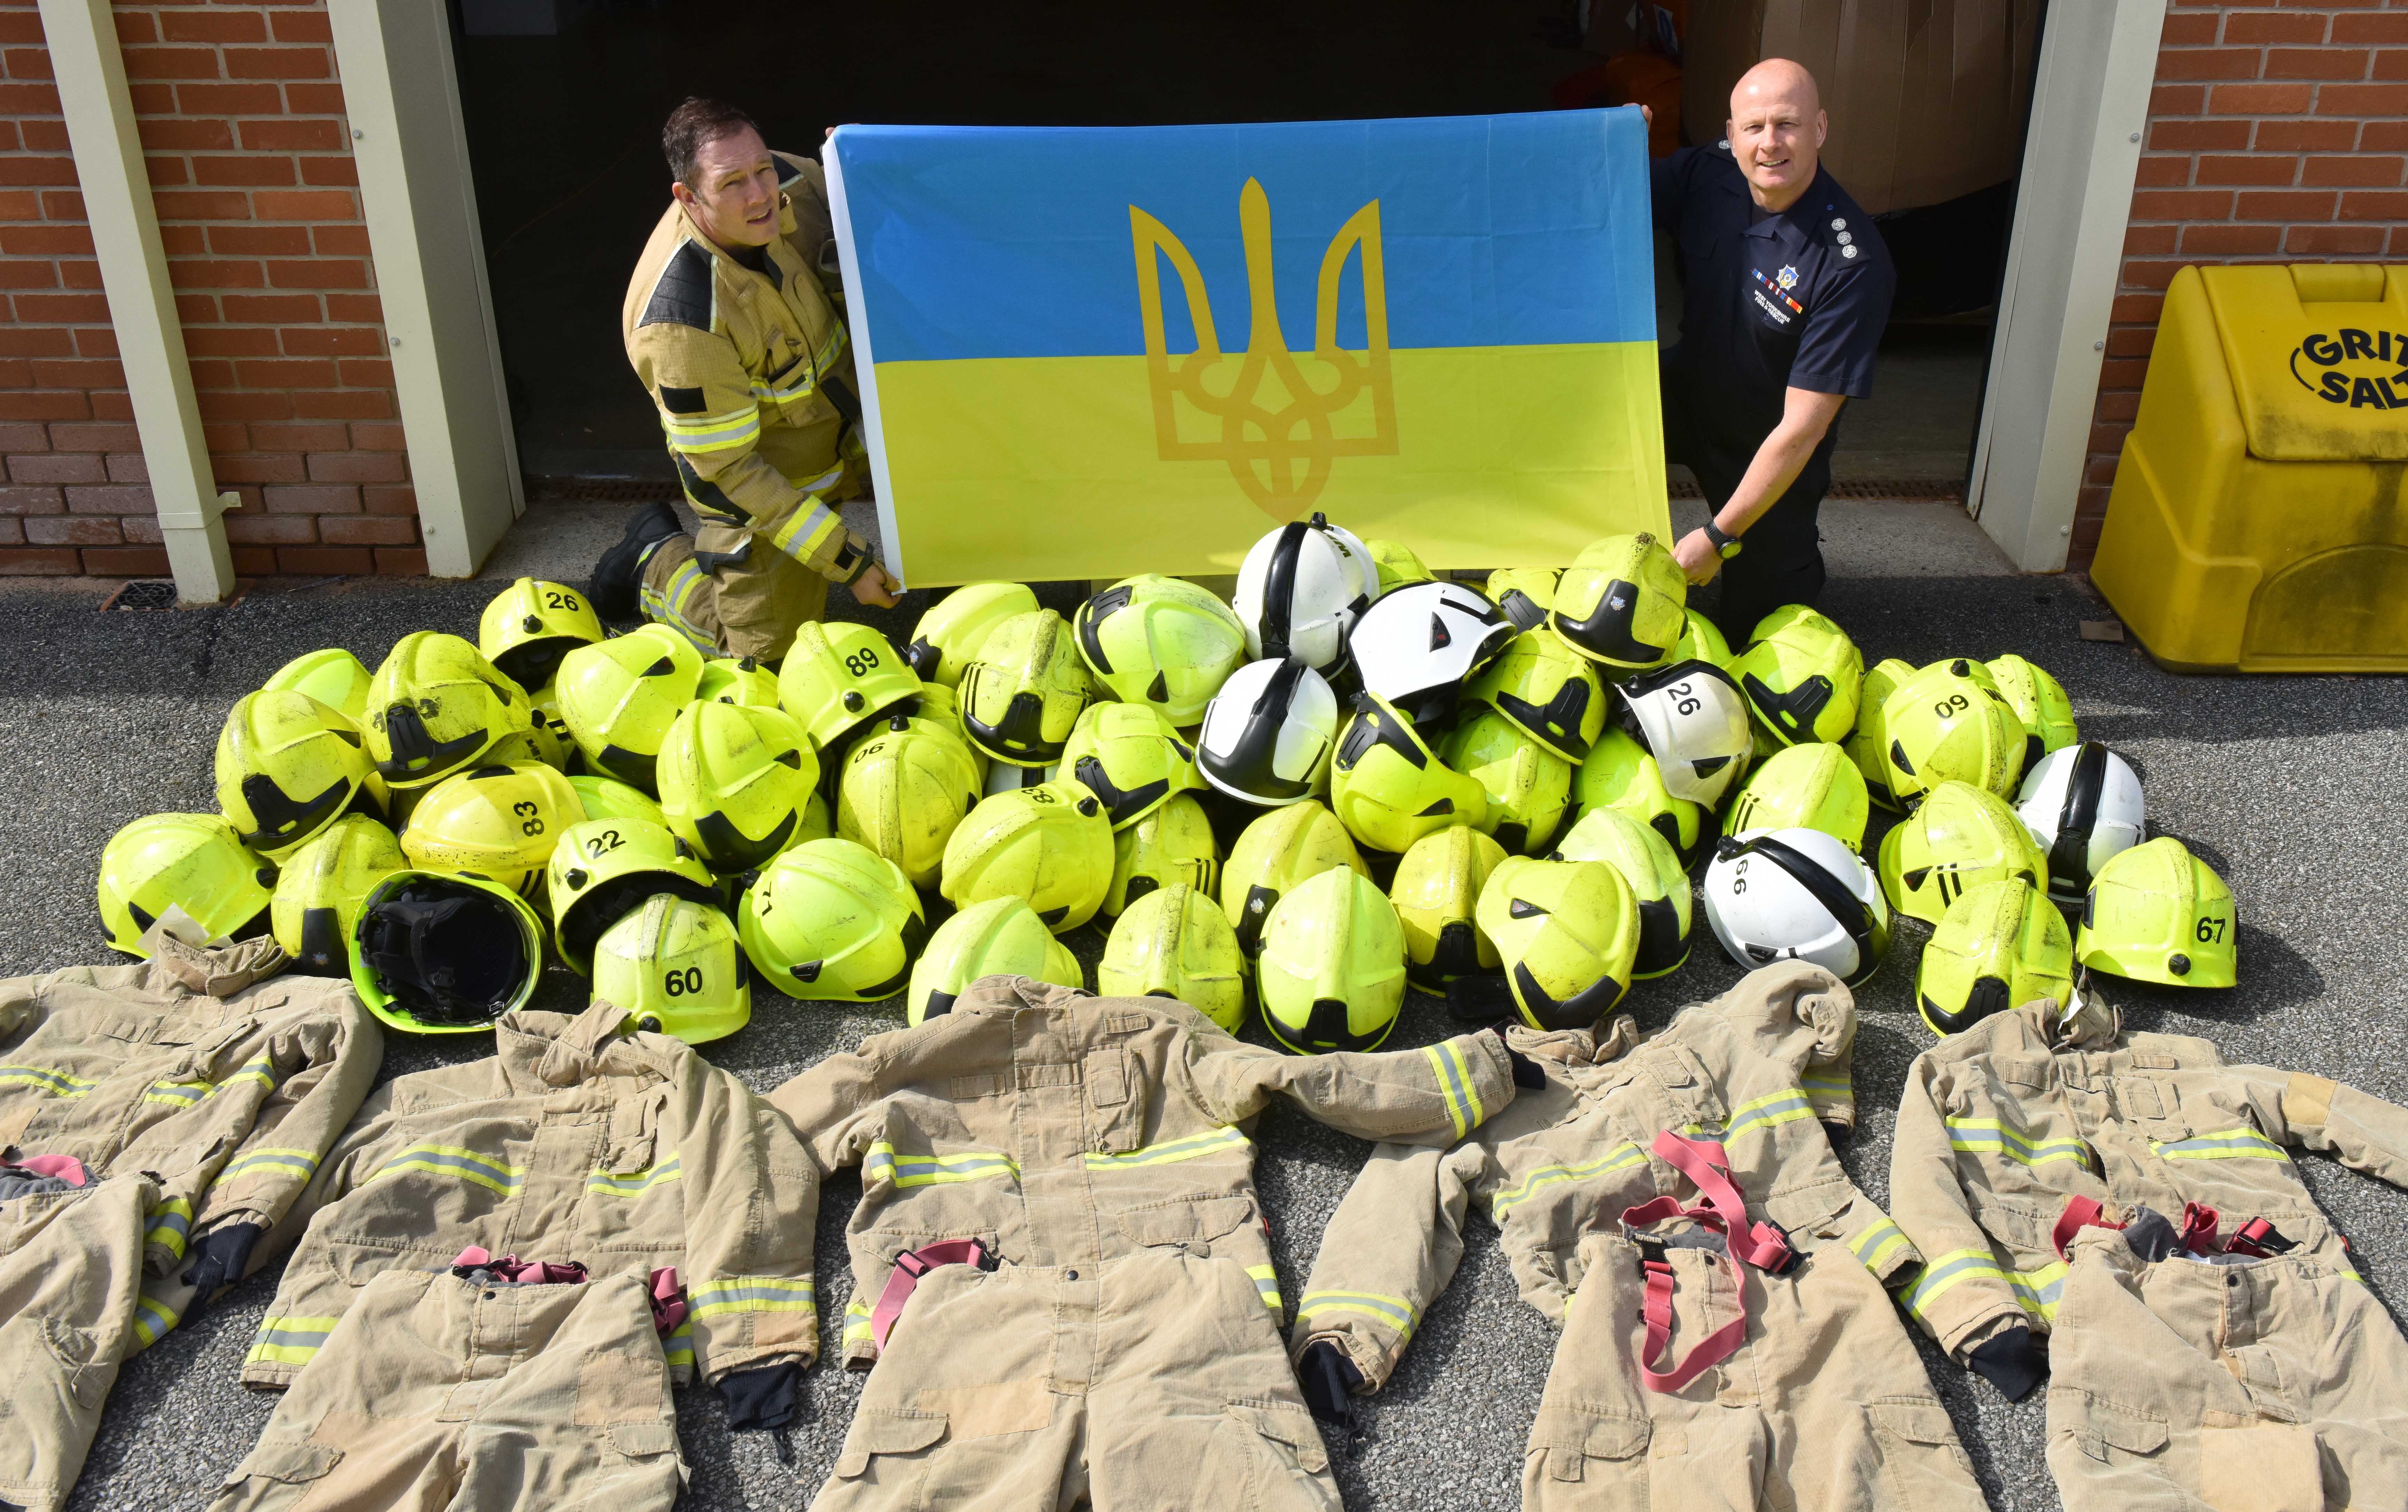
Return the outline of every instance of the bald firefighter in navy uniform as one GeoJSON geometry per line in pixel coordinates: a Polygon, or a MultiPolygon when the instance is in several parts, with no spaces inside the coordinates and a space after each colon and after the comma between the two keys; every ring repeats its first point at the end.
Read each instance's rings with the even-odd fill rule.
{"type": "Polygon", "coordinates": [[[1895,291],[1895,270],[1870,220],[1818,164],[1827,122],[1812,76],[1794,63],[1770,59],[1748,72],[1734,90],[1727,141],[1677,152],[1653,168],[1654,220],[1676,237],[1686,281],[1680,341],[1660,358],[1667,459],[1692,467],[1713,512],[1709,525],[1682,537],[1674,552],[1693,585],[1722,578],[1716,620],[1737,648],[1764,615],[1786,603],[1814,604],[1826,579],[1815,520],[1829,481],[1838,415],[1846,398],[1870,396],[1874,358],[1895,291]]]}
{"type": "Polygon", "coordinates": [[[689,99],[672,114],[663,135],[674,197],[649,241],[626,292],[622,322],[629,360],[656,407],[670,457],[702,527],[691,538],[667,505],[647,506],[597,564],[589,587],[596,610],[615,620],[641,611],[710,649],[772,663],[784,656],[798,624],[824,617],[829,582],[846,584],[863,604],[892,605],[897,591],[863,541],[845,527],[838,505],[863,492],[866,476],[851,350],[840,309],[824,177],[811,158],[769,152],[749,117],[714,102],[689,99]]]}

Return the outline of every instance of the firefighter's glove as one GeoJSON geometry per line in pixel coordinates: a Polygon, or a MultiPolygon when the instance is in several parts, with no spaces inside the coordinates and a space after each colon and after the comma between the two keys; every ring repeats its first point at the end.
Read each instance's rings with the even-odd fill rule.
{"type": "Polygon", "coordinates": [[[1991,1382],[2009,1401],[2019,1401],[2028,1395],[2048,1371],[2048,1359],[2027,1326],[2018,1325],[2000,1332],[1971,1351],[1970,1367],[1991,1382]]]}
{"type": "Polygon", "coordinates": [[[222,1225],[203,1236],[190,1252],[191,1262],[181,1276],[182,1282],[197,1289],[184,1310],[183,1320],[188,1322],[201,1315],[218,1291],[241,1280],[256,1243],[265,1231],[263,1224],[244,1222],[222,1225]]]}
{"type": "Polygon", "coordinates": [[[802,1366],[799,1361],[789,1360],[748,1370],[729,1373],[716,1384],[725,1407],[728,1426],[732,1431],[783,1430],[796,1418],[802,1366]]]}
{"type": "Polygon", "coordinates": [[[1362,1383],[1363,1376],[1340,1348],[1326,1338],[1309,1345],[1298,1365],[1301,1389],[1308,1405],[1315,1419],[1339,1426],[1350,1438],[1354,1434],[1353,1391],[1362,1383]]]}
{"type": "Polygon", "coordinates": [[[1512,1048],[1501,1023],[1489,1026],[1487,1032],[1493,1034],[1508,1057],[1512,1081],[1518,1090],[1538,1090],[1545,1088],[1546,1080],[1543,1071],[1535,1061],[1512,1048]]]}

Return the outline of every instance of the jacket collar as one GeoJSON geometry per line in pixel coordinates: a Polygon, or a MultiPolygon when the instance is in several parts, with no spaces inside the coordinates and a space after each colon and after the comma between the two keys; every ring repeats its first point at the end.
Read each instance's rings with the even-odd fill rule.
{"type": "Polygon", "coordinates": [[[2121,1035],[2120,1011],[2095,989],[2086,988],[2080,991],[2070,1013],[2060,1009],[2053,1000],[2044,1000],[2025,1006],[2019,1012],[2029,1025],[2037,1040],[2054,1049],[2100,1050],[2113,1048],[2121,1035]]]}
{"type": "Polygon", "coordinates": [[[758,278],[781,290],[785,281],[792,278],[792,271],[785,267],[779,255],[787,236],[795,233],[797,223],[790,194],[781,190],[780,196],[780,235],[765,248],[774,275],[757,273],[737,260],[703,233],[684,206],[673,200],[671,207],[682,236],[697,245],[726,276],[758,278]]]}
{"type": "Polygon", "coordinates": [[[578,1016],[524,1010],[505,1016],[496,1023],[496,1054],[511,1085],[535,1089],[573,1087],[599,1075],[652,1073],[666,1077],[670,1076],[669,1059],[656,1047],[626,1031],[626,1010],[598,999],[578,1016]]]}
{"type": "Polygon", "coordinates": [[[1635,1020],[1628,1014],[1619,1014],[1604,1024],[1601,1038],[1597,1028],[1541,1032],[1517,1023],[1506,1026],[1506,1041],[1512,1049],[1534,1060],[1552,1061],[1568,1067],[1609,1064],[1637,1047],[1642,1037],[1635,1020]]]}
{"type": "Polygon", "coordinates": [[[287,958],[274,937],[262,936],[213,949],[191,945],[168,932],[164,923],[154,924],[142,940],[150,953],[145,986],[165,997],[194,994],[218,999],[230,997],[281,970],[287,958]]]}

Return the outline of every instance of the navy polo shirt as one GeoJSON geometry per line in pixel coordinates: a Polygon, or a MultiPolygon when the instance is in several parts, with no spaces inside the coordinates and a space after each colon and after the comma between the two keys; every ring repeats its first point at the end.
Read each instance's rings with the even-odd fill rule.
{"type": "Polygon", "coordinates": [[[1861,398],[1870,396],[1874,358],[1895,293],[1895,269],[1870,219],[1820,166],[1807,192],[1784,213],[1762,219],[1727,144],[1683,150],[1652,166],[1654,222],[1674,234],[1684,266],[1685,291],[1680,342],[1662,358],[1668,401],[1681,404],[1690,435],[1717,451],[1740,453],[1741,466],[1783,417],[1787,387],[1861,398]]]}

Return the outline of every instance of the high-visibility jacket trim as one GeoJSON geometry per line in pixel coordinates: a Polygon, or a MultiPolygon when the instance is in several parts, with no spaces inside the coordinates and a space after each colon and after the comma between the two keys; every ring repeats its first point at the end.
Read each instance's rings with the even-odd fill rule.
{"type": "Polygon", "coordinates": [[[290,1172],[306,1180],[313,1175],[319,1163],[319,1154],[308,1149],[266,1148],[249,1151],[231,1162],[216,1179],[214,1186],[225,1186],[254,1173],[265,1171],[290,1172]]]}
{"type": "Polygon", "coordinates": [[[63,1098],[76,1098],[87,1094],[97,1083],[60,1071],[30,1065],[0,1065],[0,1085],[22,1085],[49,1091],[63,1098]]]}
{"type": "Polygon", "coordinates": [[[865,1184],[884,1181],[901,1189],[999,1178],[1019,1180],[1018,1163],[1007,1155],[990,1151],[898,1156],[889,1142],[881,1140],[874,1143],[861,1165],[865,1184]]]}
{"type": "Polygon", "coordinates": [[[1491,1214],[1500,1224],[1507,1213],[1544,1187],[1561,1182],[1584,1180],[1622,1171],[1645,1163],[1648,1153],[1636,1144],[1627,1142],[1614,1147],[1597,1160],[1568,1166],[1556,1163],[1537,1168],[1513,1188],[1499,1193],[1492,1202],[1491,1214]]]}
{"type": "Polygon", "coordinates": [[[1866,1230],[1850,1242],[1849,1248],[1858,1260],[1876,1275],[1882,1274],[1883,1263],[1911,1243],[1892,1220],[1884,1219],[1866,1230]]]}
{"type": "Polygon", "coordinates": [[[597,1169],[589,1177],[586,1190],[596,1193],[632,1199],[641,1195],[658,1185],[681,1179],[683,1173],[679,1157],[673,1152],[668,1158],[642,1170],[618,1174],[597,1169]]]}
{"type": "Polygon", "coordinates": [[[1424,1051],[1439,1073],[1440,1083],[1445,1093],[1447,1109],[1455,1137],[1460,1138],[1485,1121],[1485,1114],[1459,1049],[1450,1042],[1424,1047],[1424,1051]]]}
{"type": "Polygon", "coordinates": [[[523,1167],[508,1164],[472,1150],[453,1147],[421,1145],[409,1148],[380,1167],[372,1180],[407,1170],[455,1177],[506,1195],[514,1194],[525,1177],[523,1167]]]}
{"type": "Polygon", "coordinates": [[[271,1316],[264,1319],[246,1359],[246,1363],[265,1362],[303,1366],[315,1357],[340,1319],[335,1318],[282,1318],[271,1316]]]}
{"type": "Polygon", "coordinates": [[[2092,1158],[2088,1143],[2079,1139],[2039,1140],[2009,1122],[1994,1119],[1950,1117],[1944,1119],[1951,1148],[1959,1152],[1997,1154],[2028,1168],[2067,1160],[2087,1167],[2092,1158]]]}
{"type": "Polygon", "coordinates": [[[747,409],[689,420],[662,411],[662,422],[669,444],[679,450],[690,453],[705,453],[748,446],[756,442],[762,430],[757,409],[747,409]]]}
{"type": "Polygon", "coordinates": [[[1247,1270],[1266,1305],[1275,1316],[1281,1312],[1283,1304],[1278,1286],[1274,1265],[1250,1265],[1247,1270]]]}
{"type": "Polygon", "coordinates": [[[694,1283],[688,1290],[693,1318],[703,1319],[743,1313],[815,1312],[815,1287],[813,1281],[768,1277],[737,1277],[694,1283]]]}
{"type": "Polygon", "coordinates": [[[145,1294],[137,1300],[133,1325],[133,1333],[136,1344],[131,1353],[137,1353],[156,1343],[173,1330],[180,1320],[181,1313],[145,1294]]]}
{"type": "Polygon", "coordinates": [[[1409,1299],[1370,1293],[1326,1291],[1306,1292],[1298,1310],[1298,1321],[1311,1321],[1330,1314],[1354,1313],[1367,1316],[1398,1332],[1401,1339],[1410,1339],[1418,1328],[1420,1311],[1409,1299]]]}
{"type": "Polygon", "coordinates": [[[1082,1156],[1086,1170],[1105,1170],[1182,1162],[1250,1146],[1250,1138],[1231,1125],[1215,1130],[1154,1146],[1144,1147],[1125,1155],[1087,1152],[1082,1156]]]}
{"type": "Polygon", "coordinates": [[[2170,1142],[2149,1141],[2152,1150],[2166,1160],[2289,1159],[2283,1148],[2254,1130],[2242,1127],[2170,1142]]]}
{"type": "Polygon", "coordinates": [[[165,1247],[175,1259],[180,1259],[186,1251],[189,1242],[193,1213],[191,1203],[184,1198],[167,1199],[150,1209],[147,1219],[145,1244],[165,1247]]]}

